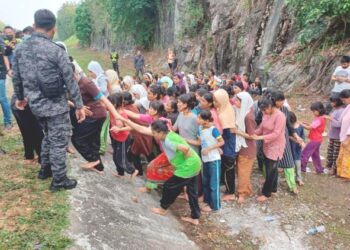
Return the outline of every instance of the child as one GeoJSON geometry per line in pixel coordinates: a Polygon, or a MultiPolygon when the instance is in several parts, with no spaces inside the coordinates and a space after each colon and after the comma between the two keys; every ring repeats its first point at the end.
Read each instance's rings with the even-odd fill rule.
{"type": "MultiPolygon", "coordinates": [[[[294,137],[290,136],[290,141],[292,152],[293,157],[296,169],[296,179],[297,183],[301,186],[305,185],[304,184],[302,180],[301,169],[301,155],[302,147],[306,145],[299,143],[294,137]]],[[[289,115],[290,122],[292,125],[297,135],[304,140],[305,138],[304,132],[304,128],[297,119],[296,115],[292,112],[290,112],[289,115]]]]}
{"type": "Polygon", "coordinates": [[[221,206],[220,201],[220,182],[221,162],[220,149],[224,144],[224,142],[219,131],[216,127],[212,125],[213,119],[210,111],[204,110],[197,116],[197,123],[199,124],[198,145],[201,145],[201,152],[203,164],[203,172],[202,183],[203,187],[204,201],[207,204],[201,209],[206,212],[215,211],[219,210],[221,206]]]}
{"type": "MultiPolygon", "coordinates": [[[[127,156],[127,150],[129,147],[129,135],[131,128],[124,125],[124,123],[118,120],[118,122],[112,115],[111,120],[111,135],[113,151],[113,160],[116,166],[117,173],[112,175],[119,177],[124,176],[125,171],[130,174],[132,179],[137,175],[139,171],[135,169],[133,165],[128,161],[127,156]]],[[[128,118],[123,107],[123,93],[117,93],[109,97],[110,100],[120,115],[126,119],[128,118]]]]}
{"type": "Polygon", "coordinates": [[[343,103],[339,97],[334,96],[329,99],[334,110],[329,118],[327,115],[326,118],[330,119],[331,123],[330,124],[329,133],[328,131],[329,141],[327,151],[327,167],[329,171],[330,175],[332,175],[336,174],[336,161],[338,157],[339,153],[340,145],[340,140],[341,118],[342,114],[345,109],[345,107],[343,103]]]}
{"type": "Polygon", "coordinates": [[[171,120],[172,124],[176,124],[175,123],[179,114],[177,106],[177,102],[174,100],[169,100],[165,105],[165,110],[167,113],[167,114],[166,118],[170,120],[171,120]]]}
{"type": "Polygon", "coordinates": [[[304,122],[302,123],[306,130],[310,130],[309,135],[309,141],[304,149],[303,149],[301,157],[301,168],[303,172],[306,172],[306,168],[308,160],[311,155],[313,163],[318,174],[323,173],[324,170],[321,163],[320,154],[320,148],[322,141],[322,135],[325,129],[326,123],[325,116],[324,118],[325,112],[325,108],[321,102],[316,102],[311,105],[311,110],[315,117],[314,121],[310,124],[304,122]]]}

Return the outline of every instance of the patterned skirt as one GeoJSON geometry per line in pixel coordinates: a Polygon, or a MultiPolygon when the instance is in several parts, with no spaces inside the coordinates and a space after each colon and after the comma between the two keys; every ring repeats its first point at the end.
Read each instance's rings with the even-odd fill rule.
{"type": "Polygon", "coordinates": [[[350,179],[350,143],[349,141],[346,145],[342,144],[341,143],[340,150],[336,165],[337,165],[337,176],[348,179],[350,179]]]}
{"type": "Polygon", "coordinates": [[[295,165],[292,153],[289,137],[288,131],[287,130],[285,131],[286,143],[284,152],[283,157],[278,163],[278,168],[295,168],[295,165]]]}

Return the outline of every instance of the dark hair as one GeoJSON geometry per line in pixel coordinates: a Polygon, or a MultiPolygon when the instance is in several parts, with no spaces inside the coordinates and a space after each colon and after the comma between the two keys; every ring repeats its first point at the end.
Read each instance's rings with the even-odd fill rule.
{"type": "Polygon", "coordinates": [[[123,94],[121,93],[116,93],[114,94],[109,96],[108,98],[113,105],[117,108],[119,108],[123,106],[123,99],[124,101],[123,94]]]}
{"type": "Polygon", "coordinates": [[[209,92],[205,93],[202,97],[203,99],[207,101],[210,105],[210,107],[213,107],[214,103],[214,101],[213,94],[209,92]]]}
{"type": "Polygon", "coordinates": [[[350,98],[350,89],[346,89],[341,91],[339,96],[341,99],[345,99],[350,98]]]}
{"type": "Polygon", "coordinates": [[[201,87],[202,88],[200,88],[196,90],[196,94],[200,96],[201,97],[203,97],[207,92],[208,94],[208,90],[201,87]]]}
{"type": "Polygon", "coordinates": [[[23,33],[33,34],[32,33],[34,32],[34,28],[31,26],[27,26],[27,27],[23,29],[23,33]]]}
{"type": "Polygon", "coordinates": [[[202,110],[199,115],[201,119],[203,119],[205,121],[213,122],[213,118],[211,112],[206,110],[202,110]]]}
{"type": "Polygon", "coordinates": [[[241,81],[237,81],[233,84],[233,88],[236,87],[240,88],[243,92],[244,88],[242,81],[241,83],[241,81]]]}
{"type": "Polygon", "coordinates": [[[35,26],[38,28],[44,29],[45,31],[49,31],[55,27],[56,23],[56,18],[55,16],[50,10],[46,9],[41,9],[37,11],[36,11],[34,15],[34,18],[35,26]]]}
{"type": "Polygon", "coordinates": [[[335,107],[340,107],[344,105],[340,97],[336,96],[331,96],[329,100],[330,100],[330,102],[335,104],[335,107]]]}
{"type": "Polygon", "coordinates": [[[153,85],[149,87],[149,91],[155,95],[157,96],[157,100],[159,100],[161,96],[161,87],[156,85],[153,85]]]}
{"type": "Polygon", "coordinates": [[[262,99],[258,101],[258,106],[261,111],[263,111],[270,107],[274,107],[274,105],[273,101],[269,98],[263,97],[262,99]]]}
{"type": "Polygon", "coordinates": [[[249,77],[249,74],[248,73],[244,73],[243,76],[245,76],[249,77]]]}
{"type": "Polygon", "coordinates": [[[123,100],[125,105],[129,105],[134,103],[134,101],[131,93],[129,92],[123,92],[123,100]]]}
{"type": "Polygon", "coordinates": [[[199,89],[199,85],[197,84],[193,84],[189,86],[189,91],[191,92],[195,92],[199,89]]]}
{"type": "Polygon", "coordinates": [[[195,107],[195,103],[193,99],[193,96],[189,93],[181,95],[178,99],[183,103],[186,104],[188,109],[191,110],[195,107]]]}
{"type": "Polygon", "coordinates": [[[214,69],[211,69],[209,70],[214,77],[215,73],[214,69]]]}
{"type": "Polygon", "coordinates": [[[326,113],[325,110],[324,105],[320,102],[314,102],[316,103],[312,103],[310,109],[312,111],[318,111],[320,116],[324,115],[326,113]]]}
{"type": "Polygon", "coordinates": [[[177,98],[179,96],[179,92],[175,86],[173,86],[169,88],[166,90],[166,92],[169,97],[173,97],[177,98]]]}
{"type": "Polygon", "coordinates": [[[341,61],[339,62],[344,63],[350,63],[350,57],[348,56],[342,56],[341,61]]]}
{"type": "Polygon", "coordinates": [[[23,32],[21,31],[17,31],[15,35],[16,38],[22,38],[23,36],[23,32]]]}
{"type": "Polygon", "coordinates": [[[285,100],[285,96],[283,92],[281,91],[273,91],[271,94],[271,98],[274,103],[278,101],[283,101],[285,100]]]}
{"type": "Polygon", "coordinates": [[[167,95],[167,89],[164,87],[160,86],[159,85],[160,89],[159,93],[160,97],[163,97],[167,95]]]}
{"type": "Polygon", "coordinates": [[[154,101],[152,102],[151,102],[149,107],[157,111],[157,115],[160,117],[166,117],[166,113],[163,103],[162,103],[159,101],[154,101]]]}
{"type": "Polygon", "coordinates": [[[234,94],[233,91],[233,87],[230,85],[225,85],[221,88],[223,89],[227,92],[230,98],[232,98],[234,94]]]}
{"type": "Polygon", "coordinates": [[[170,105],[173,111],[173,113],[178,113],[177,101],[173,100],[171,100],[170,103],[170,105]]]}
{"type": "Polygon", "coordinates": [[[295,114],[296,113],[290,112],[289,113],[289,119],[290,123],[292,123],[293,124],[297,122],[297,118],[295,114]]]}
{"type": "Polygon", "coordinates": [[[3,30],[10,29],[14,31],[14,28],[11,26],[8,25],[4,27],[3,30]]]}
{"type": "Polygon", "coordinates": [[[166,121],[160,120],[156,120],[158,121],[154,121],[151,126],[152,131],[154,131],[158,133],[161,132],[168,133],[169,131],[169,129],[166,121]]]}

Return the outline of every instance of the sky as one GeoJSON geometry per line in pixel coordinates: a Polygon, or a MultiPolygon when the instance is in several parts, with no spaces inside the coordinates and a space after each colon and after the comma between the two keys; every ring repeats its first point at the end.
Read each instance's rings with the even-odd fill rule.
{"type": "Polygon", "coordinates": [[[56,16],[58,11],[64,2],[80,2],[80,0],[0,0],[0,20],[4,22],[5,24],[10,25],[17,29],[22,29],[34,23],[34,14],[36,10],[45,8],[51,10],[56,16]]]}

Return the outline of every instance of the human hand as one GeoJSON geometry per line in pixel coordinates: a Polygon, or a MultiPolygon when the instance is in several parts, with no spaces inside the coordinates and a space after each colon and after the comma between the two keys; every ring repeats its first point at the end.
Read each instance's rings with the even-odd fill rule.
{"type": "Polygon", "coordinates": [[[13,78],[13,72],[11,68],[9,71],[8,69],[7,75],[11,78],[13,78]]]}
{"type": "Polygon", "coordinates": [[[117,126],[113,126],[110,130],[111,132],[118,133],[121,131],[121,128],[117,126]]]}
{"type": "Polygon", "coordinates": [[[90,117],[94,114],[93,113],[90,109],[90,107],[86,106],[83,107],[83,108],[85,112],[86,117],[90,117]]]}
{"type": "Polygon", "coordinates": [[[78,123],[82,123],[86,118],[85,109],[83,108],[79,108],[81,109],[77,109],[75,113],[76,113],[76,116],[78,123]]]}
{"type": "Polygon", "coordinates": [[[16,100],[15,104],[16,108],[20,110],[24,110],[28,103],[28,102],[26,98],[23,100],[16,100]]]}
{"type": "Polygon", "coordinates": [[[185,160],[186,159],[190,157],[192,154],[191,149],[190,151],[190,147],[184,155],[185,160]]]}
{"type": "Polygon", "coordinates": [[[324,115],[325,119],[329,120],[330,122],[332,120],[331,116],[327,115],[324,115]]]}
{"type": "Polygon", "coordinates": [[[254,134],[255,135],[251,135],[252,139],[255,140],[263,140],[263,136],[259,136],[254,134]]]}
{"type": "Polygon", "coordinates": [[[210,151],[209,148],[206,148],[202,149],[201,153],[202,151],[202,155],[206,156],[207,155],[208,155],[210,151]]]}

